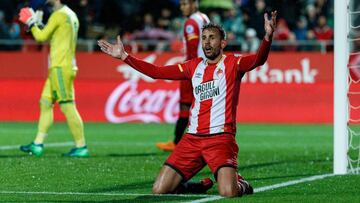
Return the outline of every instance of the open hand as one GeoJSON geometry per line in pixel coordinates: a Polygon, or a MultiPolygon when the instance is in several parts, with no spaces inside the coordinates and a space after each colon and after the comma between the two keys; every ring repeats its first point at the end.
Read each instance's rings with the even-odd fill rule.
{"type": "Polygon", "coordinates": [[[264,14],[264,28],[266,33],[265,35],[265,39],[269,41],[270,39],[271,41],[274,32],[276,28],[276,23],[277,11],[273,11],[272,13],[271,11],[271,18],[270,20],[267,13],[264,14]]]}
{"type": "Polygon", "coordinates": [[[125,60],[127,56],[127,53],[125,52],[123,44],[119,35],[118,34],[116,44],[112,44],[105,40],[100,40],[99,39],[98,44],[103,52],[113,57],[118,58],[122,60],[125,60]]]}
{"type": "Polygon", "coordinates": [[[35,24],[35,13],[33,9],[29,7],[25,7],[21,9],[19,15],[19,21],[25,24],[29,27],[30,27],[35,24]]]}

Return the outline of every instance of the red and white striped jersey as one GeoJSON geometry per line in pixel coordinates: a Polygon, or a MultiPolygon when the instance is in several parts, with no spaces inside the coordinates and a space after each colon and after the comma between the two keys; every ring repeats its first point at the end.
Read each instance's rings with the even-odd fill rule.
{"type": "Polygon", "coordinates": [[[236,112],[238,101],[241,79],[246,72],[250,71],[266,62],[270,50],[271,42],[264,39],[261,44],[256,54],[251,54],[244,56],[225,55],[215,64],[208,64],[206,59],[198,57],[180,64],[165,66],[158,66],[139,59],[135,58],[130,55],[124,61],[137,70],[153,78],[159,79],[182,80],[191,80],[194,98],[191,109],[188,133],[200,135],[205,135],[221,133],[230,133],[235,134],[236,130],[236,112]]]}
{"type": "Polygon", "coordinates": [[[182,69],[190,74],[193,87],[194,100],[192,105],[188,130],[188,133],[193,134],[214,134],[227,132],[235,134],[236,128],[236,112],[241,79],[245,72],[241,72],[239,68],[239,63],[242,58],[231,55],[223,55],[222,59],[216,64],[207,64],[206,60],[199,58],[196,60],[192,60],[180,65],[182,69]]]}
{"type": "Polygon", "coordinates": [[[204,14],[198,11],[194,13],[185,21],[185,22],[183,34],[184,38],[184,42],[186,51],[186,59],[189,60],[193,58],[200,57],[205,58],[202,48],[201,41],[201,37],[202,29],[203,25],[208,24],[210,21],[208,17],[204,14]]]}

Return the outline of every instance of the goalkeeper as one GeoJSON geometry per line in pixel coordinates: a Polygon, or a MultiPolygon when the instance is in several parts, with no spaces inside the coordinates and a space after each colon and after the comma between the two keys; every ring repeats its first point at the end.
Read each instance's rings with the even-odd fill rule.
{"type": "Polygon", "coordinates": [[[48,3],[53,8],[53,12],[49,18],[48,22],[41,30],[41,14],[39,11],[35,12],[29,7],[22,8],[19,15],[19,20],[23,23],[27,25],[36,41],[41,42],[50,41],[50,55],[48,76],[42,91],[40,102],[40,116],[38,126],[38,131],[35,139],[31,144],[20,146],[20,150],[24,152],[39,156],[43,155],[44,147],[43,142],[47,135],[49,129],[53,122],[53,108],[55,103],[59,103],[61,111],[65,116],[69,127],[75,141],[76,146],[64,155],[72,157],[85,157],[89,155],[85,140],[83,122],[79,114],[75,104],[75,99],[73,82],[76,76],[77,70],[75,55],[79,22],[75,13],[67,6],[62,4],[61,0],[42,0],[42,4],[48,3]]]}

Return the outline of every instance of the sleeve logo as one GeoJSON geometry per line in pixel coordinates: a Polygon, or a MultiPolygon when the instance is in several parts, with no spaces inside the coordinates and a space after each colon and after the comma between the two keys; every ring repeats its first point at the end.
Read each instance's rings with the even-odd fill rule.
{"type": "Polygon", "coordinates": [[[185,29],[187,34],[195,33],[194,32],[194,27],[191,25],[187,25],[185,29]]]}

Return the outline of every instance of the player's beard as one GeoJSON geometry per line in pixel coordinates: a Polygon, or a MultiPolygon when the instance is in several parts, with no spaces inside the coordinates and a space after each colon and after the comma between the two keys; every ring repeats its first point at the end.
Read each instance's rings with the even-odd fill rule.
{"type": "Polygon", "coordinates": [[[211,47],[211,49],[212,49],[210,53],[207,53],[204,47],[203,50],[203,51],[206,57],[207,58],[211,60],[213,60],[217,58],[220,54],[220,47],[216,47],[216,48],[211,47]]]}

